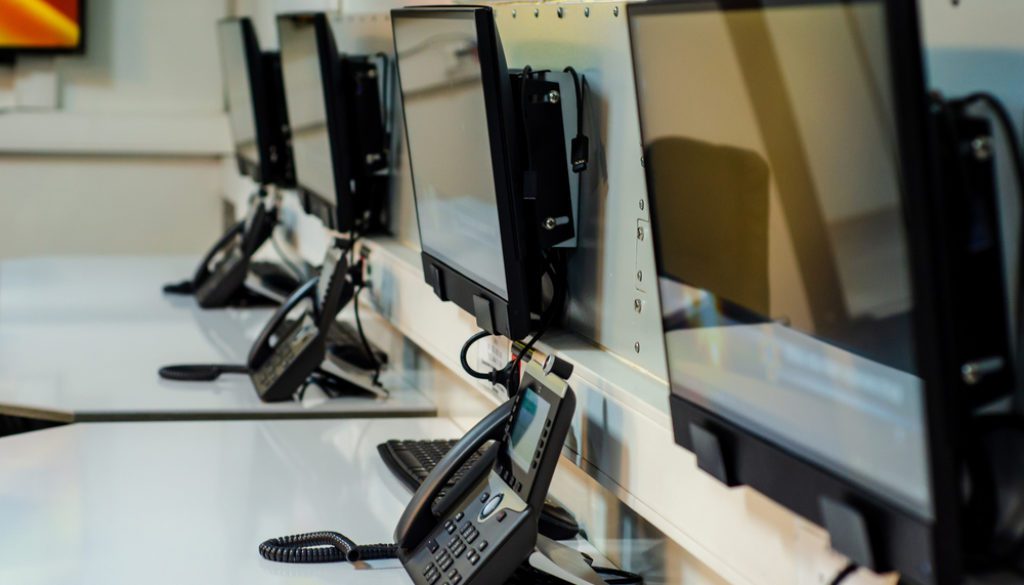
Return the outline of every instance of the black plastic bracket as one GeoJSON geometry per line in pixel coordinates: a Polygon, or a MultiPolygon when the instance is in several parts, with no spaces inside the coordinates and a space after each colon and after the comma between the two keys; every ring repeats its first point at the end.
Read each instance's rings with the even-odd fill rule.
{"type": "Polygon", "coordinates": [[[868,524],[865,518],[854,506],[823,496],[819,499],[824,526],[829,534],[832,548],[860,566],[877,571],[876,557],[869,534],[868,524]]]}
{"type": "Polygon", "coordinates": [[[473,298],[474,310],[474,314],[476,318],[477,324],[480,328],[491,333],[495,331],[492,306],[490,301],[484,297],[475,294],[473,298]]]}
{"type": "Polygon", "coordinates": [[[698,467],[729,487],[734,487],[738,485],[727,461],[722,442],[717,434],[692,422],[689,427],[694,453],[696,455],[698,467]]]}

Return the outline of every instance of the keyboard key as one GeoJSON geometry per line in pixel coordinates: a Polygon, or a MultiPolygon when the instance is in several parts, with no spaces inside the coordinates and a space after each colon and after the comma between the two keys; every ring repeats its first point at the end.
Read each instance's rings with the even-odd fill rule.
{"type": "Polygon", "coordinates": [[[486,550],[488,546],[488,542],[486,540],[482,540],[477,546],[477,549],[481,552],[485,551],[486,550]]]}

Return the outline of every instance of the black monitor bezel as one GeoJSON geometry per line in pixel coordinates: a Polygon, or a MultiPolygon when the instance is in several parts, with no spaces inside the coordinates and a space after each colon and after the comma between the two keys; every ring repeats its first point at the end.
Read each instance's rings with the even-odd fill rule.
{"type": "Polygon", "coordinates": [[[87,8],[88,0],[79,0],[79,43],[73,47],[56,47],[10,46],[6,47],[0,46],[0,63],[12,60],[21,55],[31,56],[52,55],[66,55],[71,56],[84,54],[87,46],[87,19],[88,13],[87,8]]]}
{"type": "MultiPolygon", "coordinates": [[[[285,188],[294,187],[294,173],[290,171],[292,167],[285,98],[278,53],[261,49],[253,22],[249,17],[228,17],[218,20],[217,27],[237,26],[241,33],[248,80],[259,161],[254,161],[242,155],[237,149],[238,144],[233,136],[232,140],[240,172],[262,185],[273,185],[285,188]]],[[[225,101],[225,107],[231,106],[225,101]]]]}
{"type": "MultiPolygon", "coordinates": [[[[506,299],[424,250],[421,254],[425,277],[442,299],[451,301],[477,317],[478,324],[492,333],[518,340],[527,336],[531,328],[531,279],[539,279],[539,275],[531,275],[527,261],[527,254],[520,234],[525,234],[524,212],[517,204],[518,182],[518,164],[514,139],[513,99],[509,75],[492,8],[485,6],[428,6],[392,10],[392,24],[403,18],[462,18],[475,20],[489,135],[501,242],[508,295],[506,299]],[[487,299],[491,309],[491,327],[477,313],[475,298],[487,299]]],[[[411,150],[407,151],[410,170],[415,177],[415,166],[411,150]]],[[[399,83],[404,115],[404,91],[399,83]]],[[[406,145],[408,145],[408,124],[406,124],[406,145]]],[[[400,75],[401,63],[396,60],[400,75]]]]}
{"type": "Polygon", "coordinates": [[[359,227],[359,215],[356,200],[357,195],[352,189],[355,165],[351,158],[356,150],[353,146],[352,131],[347,115],[344,75],[344,56],[340,53],[326,14],[322,12],[280,14],[277,18],[278,31],[283,20],[310,21],[314,29],[321,79],[334,186],[333,201],[330,196],[310,188],[302,183],[302,178],[296,173],[297,185],[307,210],[320,219],[331,229],[342,232],[354,231],[359,227]]]}
{"type": "MultiPolygon", "coordinates": [[[[657,0],[627,5],[628,30],[633,47],[633,16],[682,11],[725,11],[796,5],[825,5],[879,2],[885,9],[903,185],[903,201],[910,256],[918,376],[923,379],[933,519],[927,520],[896,506],[870,490],[749,431],[727,419],[673,393],[670,399],[676,443],[694,451],[690,424],[720,433],[722,453],[728,458],[735,483],[750,486],[812,522],[825,525],[819,499],[826,497],[864,510],[873,529],[885,536],[876,545],[884,567],[898,570],[922,583],[958,584],[963,574],[959,473],[961,462],[959,427],[954,416],[953,392],[956,368],[946,326],[953,311],[942,277],[942,244],[936,238],[941,212],[927,201],[937,183],[916,3],[879,0],[657,0]]],[[[648,194],[652,216],[657,213],[656,198],[648,181],[648,194]]],[[[657,237],[653,238],[659,274],[664,271],[657,237]]],[[[639,117],[643,119],[638,75],[634,77],[639,117]]],[[[637,52],[632,51],[635,69],[637,52]]]]}

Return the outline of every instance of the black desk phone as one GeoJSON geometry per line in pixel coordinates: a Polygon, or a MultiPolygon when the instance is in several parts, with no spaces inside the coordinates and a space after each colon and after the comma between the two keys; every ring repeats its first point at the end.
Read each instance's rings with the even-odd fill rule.
{"type": "Polygon", "coordinates": [[[515,398],[471,430],[442,460],[424,482],[405,511],[396,529],[397,554],[413,581],[419,585],[435,585],[440,582],[463,585],[504,583],[530,556],[537,542],[539,517],[575,410],[575,395],[564,378],[527,361],[519,391],[515,398]],[[493,440],[493,457],[486,457],[473,469],[441,501],[434,501],[450,475],[484,444],[493,440]]]}
{"type": "MultiPolygon", "coordinates": [[[[332,323],[341,309],[352,299],[355,288],[349,273],[350,269],[345,256],[347,249],[333,245],[326,253],[319,276],[308,281],[291,295],[287,301],[277,310],[252,347],[247,362],[250,377],[262,401],[271,402],[288,400],[322,364],[326,357],[327,336],[332,323]],[[303,301],[312,301],[312,308],[304,311],[297,320],[287,320],[288,315],[303,301]]],[[[356,269],[361,271],[361,266],[357,265],[356,269]]]]}
{"type": "Polygon", "coordinates": [[[491,585],[505,583],[526,564],[574,583],[605,583],[578,552],[538,536],[539,519],[575,410],[575,396],[566,381],[573,369],[568,363],[550,356],[544,366],[524,360],[521,388],[515,398],[497,408],[474,427],[441,460],[414,495],[395,529],[396,544],[358,545],[337,532],[319,532],[272,539],[261,544],[258,551],[266,559],[280,562],[307,563],[398,558],[416,585],[491,585]],[[487,452],[451,490],[438,499],[448,480],[476,451],[490,443],[487,452]],[[549,570],[552,563],[561,565],[558,571],[549,570]]]}
{"type": "Polygon", "coordinates": [[[350,267],[346,258],[350,244],[335,243],[326,252],[319,276],[309,280],[291,295],[266,324],[250,351],[245,365],[178,365],[161,368],[160,376],[166,379],[185,381],[211,381],[223,374],[248,374],[261,400],[267,402],[291,400],[309,381],[315,382],[330,396],[353,392],[384,396],[387,392],[376,383],[375,378],[356,367],[347,367],[327,349],[335,319],[342,308],[352,300],[356,287],[362,284],[362,261],[350,267]],[[288,318],[300,305],[304,305],[297,320],[288,318]]]}
{"type": "Polygon", "coordinates": [[[251,257],[272,234],[277,220],[277,210],[270,205],[268,197],[262,193],[255,197],[246,218],[233,225],[210,249],[203,257],[190,281],[166,286],[164,292],[182,294],[193,293],[202,308],[216,308],[232,305],[260,305],[275,304],[273,300],[248,290],[244,284],[249,271],[251,257]]]}

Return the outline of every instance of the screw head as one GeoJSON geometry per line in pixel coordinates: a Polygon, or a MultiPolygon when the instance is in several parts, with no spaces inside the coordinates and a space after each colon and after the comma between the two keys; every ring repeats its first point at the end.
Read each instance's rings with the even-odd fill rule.
{"type": "Polygon", "coordinates": [[[635,299],[634,302],[634,308],[637,313],[641,313],[642,311],[643,305],[641,299],[635,299]]]}
{"type": "Polygon", "coordinates": [[[517,17],[517,10],[515,9],[513,9],[511,13],[512,17],[515,18],[517,17]]]}
{"type": "Polygon", "coordinates": [[[615,6],[613,9],[613,15],[618,18],[620,10],[618,6],[615,6]]]}
{"type": "Polygon", "coordinates": [[[643,274],[642,270],[640,271],[638,271],[636,277],[637,277],[637,281],[641,281],[642,283],[643,278],[643,274]]]}
{"type": "Polygon", "coordinates": [[[640,352],[640,342],[638,341],[634,343],[634,349],[637,354],[641,353],[640,352]]]}
{"type": "Polygon", "coordinates": [[[544,220],[543,225],[544,228],[549,231],[555,229],[557,224],[555,218],[549,217],[544,220]]]}
{"type": "Polygon", "coordinates": [[[980,161],[988,160],[992,157],[993,153],[991,138],[986,136],[982,136],[974,139],[971,143],[971,149],[976,159],[980,161]]]}
{"type": "Polygon", "coordinates": [[[559,7],[557,10],[557,14],[558,18],[563,18],[564,16],[564,9],[563,7],[559,7]]]}
{"type": "Polygon", "coordinates": [[[639,199],[639,206],[640,210],[644,210],[645,208],[645,202],[642,198],[640,201],[639,199]]]}
{"type": "Polygon", "coordinates": [[[590,15],[590,9],[589,7],[585,7],[584,10],[584,15],[585,17],[589,17],[590,15]]]}
{"type": "Polygon", "coordinates": [[[643,241],[645,237],[645,232],[643,228],[644,227],[638,227],[637,230],[637,238],[639,241],[643,241]]]}
{"type": "Polygon", "coordinates": [[[535,8],[534,13],[535,18],[538,18],[540,13],[540,12],[539,8],[535,8]]]}
{"type": "Polygon", "coordinates": [[[560,95],[558,91],[552,89],[546,96],[546,101],[550,103],[555,104],[559,103],[560,99],[560,95]]]}

